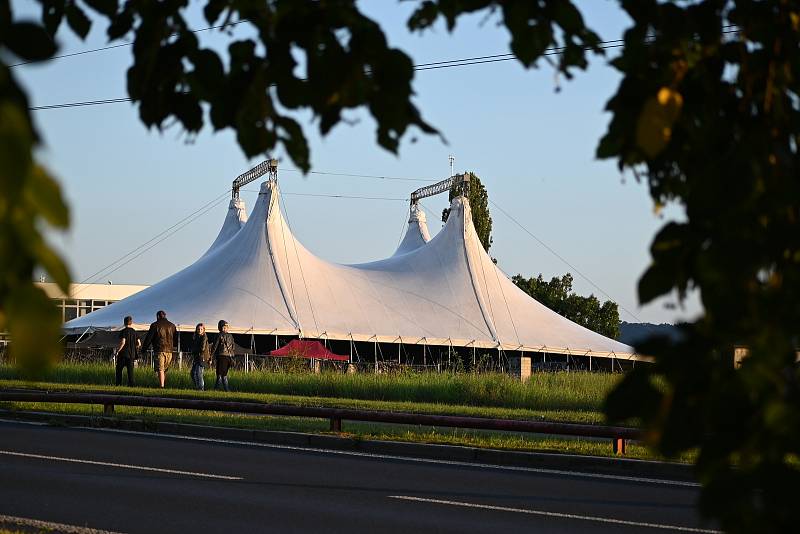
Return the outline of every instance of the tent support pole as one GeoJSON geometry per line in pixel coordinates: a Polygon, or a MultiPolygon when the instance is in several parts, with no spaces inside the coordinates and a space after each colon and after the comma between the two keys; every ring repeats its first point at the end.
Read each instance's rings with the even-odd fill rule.
{"type": "Polygon", "coordinates": [[[377,336],[374,345],[374,364],[375,372],[377,375],[378,369],[377,348],[377,347],[377,336]]]}
{"type": "Polygon", "coordinates": [[[448,352],[448,368],[452,367],[451,366],[451,361],[452,345],[452,341],[453,340],[449,339],[448,352]]]}
{"type": "Polygon", "coordinates": [[[92,327],[87,327],[84,331],[75,342],[77,345],[86,334],[90,329],[92,327]]]}

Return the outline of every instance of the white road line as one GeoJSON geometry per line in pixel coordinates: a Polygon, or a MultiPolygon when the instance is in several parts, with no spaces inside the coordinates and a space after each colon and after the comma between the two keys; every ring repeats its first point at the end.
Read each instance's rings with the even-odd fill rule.
{"type": "Polygon", "coordinates": [[[71,525],[12,516],[0,515],[0,527],[16,526],[29,527],[44,531],[53,531],[65,534],[117,534],[115,532],[71,525]]]}
{"type": "Polygon", "coordinates": [[[603,517],[535,510],[464,502],[397,495],[392,495],[387,498],[409,501],[413,501],[453,506],[516,513],[566,519],[578,520],[612,524],[668,530],[699,533],[722,534],[722,532],[717,530],[697,528],[674,525],[634,521],[603,517]]]}
{"type": "Polygon", "coordinates": [[[29,421],[25,421],[13,419],[0,418],[0,423],[7,423],[28,424],[38,426],[49,426],[49,423],[45,422],[29,421]]]}
{"type": "Polygon", "coordinates": [[[543,468],[509,466],[463,461],[420,458],[386,454],[297,446],[273,444],[257,442],[188,436],[172,434],[165,434],[116,429],[88,428],[70,427],[74,429],[137,435],[152,437],[166,437],[171,439],[250,446],[273,449],[321,453],[335,455],[394,460],[417,463],[477,468],[505,471],[525,472],[572,477],[619,481],[694,488],[700,488],[700,483],[664,479],[572,471],[543,468]]]}
{"type": "Polygon", "coordinates": [[[28,458],[73,463],[93,465],[135,470],[173,474],[197,477],[226,480],[244,480],[240,477],[202,473],[160,468],[107,462],[43,455],[12,451],[0,450],[0,455],[3,455],[28,458]]]}

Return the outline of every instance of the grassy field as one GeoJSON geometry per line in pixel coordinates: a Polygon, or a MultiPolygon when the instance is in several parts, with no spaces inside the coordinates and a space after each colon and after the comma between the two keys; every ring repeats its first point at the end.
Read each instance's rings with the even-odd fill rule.
{"type": "MultiPolygon", "coordinates": [[[[503,374],[452,374],[414,373],[383,375],[323,373],[319,374],[240,372],[235,371],[230,374],[231,392],[193,390],[187,370],[169,372],[168,389],[157,389],[154,374],[148,369],[137,369],[136,378],[140,385],[134,388],[114,387],[113,368],[108,364],[63,364],[53,369],[41,382],[30,383],[19,380],[16,370],[8,366],[0,366],[0,387],[27,387],[88,392],[113,391],[122,394],[219,399],[302,405],[520,419],[530,419],[597,424],[605,422],[600,409],[606,393],[621,376],[617,375],[589,373],[558,373],[536,374],[525,384],[503,374]]],[[[610,440],[575,439],[428,427],[344,422],[345,434],[357,439],[377,439],[460,445],[515,450],[546,451],[578,454],[611,455],[610,440]]],[[[230,414],[214,412],[189,412],[178,410],[117,407],[116,417],[215,425],[257,429],[328,433],[328,421],[324,420],[230,414]]],[[[31,410],[100,416],[103,412],[99,406],[28,403],[5,403],[2,408],[16,410],[31,410]]],[[[636,458],[658,458],[643,446],[631,443],[628,456],[636,458]]],[[[206,383],[213,385],[213,373],[206,372],[206,383]]]]}
{"type": "MultiPolygon", "coordinates": [[[[259,393],[295,396],[424,403],[522,409],[530,410],[599,412],[604,397],[621,375],[582,372],[546,373],[535,374],[524,384],[510,376],[498,373],[475,374],[461,373],[342,374],[338,373],[276,373],[231,371],[230,376],[231,388],[236,392],[259,393]]],[[[114,371],[110,364],[61,364],[50,371],[41,382],[114,386],[114,371]]],[[[188,369],[179,371],[173,369],[168,375],[168,387],[180,389],[192,389],[188,369]]],[[[140,368],[136,370],[137,385],[153,389],[156,385],[155,375],[148,368],[140,368]]],[[[9,366],[0,366],[0,380],[19,380],[16,369],[9,366]]],[[[205,375],[206,385],[213,386],[214,373],[208,370],[205,375]]]]}

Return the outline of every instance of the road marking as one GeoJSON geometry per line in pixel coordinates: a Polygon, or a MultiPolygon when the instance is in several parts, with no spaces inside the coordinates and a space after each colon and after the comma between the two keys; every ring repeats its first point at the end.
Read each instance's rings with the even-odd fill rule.
{"type": "Polygon", "coordinates": [[[49,426],[49,423],[44,422],[30,421],[26,421],[11,419],[0,418],[0,422],[5,423],[28,424],[39,426],[49,426]]]}
{"type": "Polygon", "coordinates": [[[214,479],[229,480],[244,480],[240,477],[202,473],[143,466],[79,459],[26,453],[11,451],[0,450],[0,455],[12,456],[36,459],[102,466],[162,473],[174,474],[214,479]]]}
{"type": "Polygon", "coordinates": [[[152,437],[163,437],[182,440],[250,446],[273,449],[321,453],[336,455],[394,460],[417,463],[490,469],[504,471],[526,472],[542,474],[640,483],[695,488],[701,487],[700,483],[664,479],[572,471],[543,468],[509,466],[463,461],[421,458],[357,451],[344,451],[340,450],[266,443],[215,438],[210,438],[172,434],[165,434],[117,429],[88,428],[70,427],[74,429],[137,435],[152,437]]]}
{"type": "Polygon", "coordinates": [[[603,517],[536,510],[455,501],[398,495],[392,495],[387,498],[402,500],[437,504],[469,508],[481,509],[516,513],[557,518],[578,520],[612,524],[659,529],[697,533],[722,534],[719,530],[697,528],[656,523],[642,522],[603,517]]]}
{"type": "Polygon", "coordinates": [[[12,516],[0,515],[0,526],[5,527],[10,525],[17,526],[30,527],[44,531],[54,531],[66,534],[119,534],[111,531],[101,530],[90,528],[39,520],[12,516]]]}

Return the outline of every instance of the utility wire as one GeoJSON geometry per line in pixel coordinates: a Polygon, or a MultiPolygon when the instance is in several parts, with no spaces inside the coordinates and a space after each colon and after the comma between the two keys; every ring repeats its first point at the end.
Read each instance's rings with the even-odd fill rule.
{"type": "MultiPolygon", "coordinates": [[[[482,56],[414,65],[414,71],[423,71],[499,62],[508,61],[515,59],[514,54],[498,54],[491,56],[482,56]]],[[[76,107],[80,107],[127,102],[133,101],[130,97],[122,97],[122,98],[88,101],[82,101],[30,107],[29,111],[35,111],[76,107]]],[[[598,47],[602,49],[622,47],[624,45],[618,40],[600,42],[598,47]]],[[[542,55],[545,56],[558,54],[563,51],[563,47],[547,49],[542,55]]]]}
{"type": "Polygon", "coordinates": [[[104,273],[103,277],[107,276],[115,272],[144,254],[187,226],[209,212],[221,202],[226,199],[220,198],[213,204],[200,213],[196,214],[193,218],[187,221],[160,239],[130,258],[126,261],[118,265],[113,269],[104,273]]]}
{"type": "Polygon", "coordinates": [[[376,197],[362,196],[331,194],[296,193],[287,192],[282,192],[283,195],[314,197],[336,198],[345,199],[377,200],[390,201],[401,201],[408,202],[409,198],[376,197]]]}
{"type": "MultiPolygon", "coordinates": [[[[336,176],[351,177],[371,179],[378,179],[390,181],[400,181],[423,182],[431,182],[431,180],[426,178],[393,177],[380,175],[353,174],[332,172],[316,171],[309,171],[309,174],[336,176]]],[[[281,169],[281,172],[296,172],[301,173],[304,171],[297,169],[281,169]]]]}
{"type": "MultiPolygon", "coordinates": [[[[411,199],[407,197],[402,198],[396,197],[378,197],[354,195],[334,194],[312,193],[307,193],[289,192],[281,191],[281,195],[294,196],[314,197],[331,198],[348,199],[371,200],[396,201],[402,201],[407,202],[411,199]]],[[[241,191],[254,193],[259,191],[252,189],[242,189],[241,191]]]]}
{"type": "MultiPolygon", "coordinates": [[[[204,214],[209,210],[214,207],[231,191],[229,187],[225,192],[219,195],[161,232],[99,270],[86,278],[75,286],[77,287],[86,284],[91,280],[101,276],[106,276],[117,270],[121,266],[117,266],[114,271],[108,272],[108,270],[145,247],[157,240],[157,244],[173,234],[165,235],[174,229],[180,230],[184,227],[176,228],[186,222],[193,222],[192,217],[198,214],[204,214]]],[[[79,290],[75,292],[76,296],[82,290],[79,290]]],[[[129,263],[125,262],[123,265],[129,263]]],[[[149,247],[148,250],[153,247],[149,247]]]]}
{"type": "MultiPolygon", "coordinates": [[[[219,204],[230,191],[230,188],[174,224],[91,275],[76,285],[76,291],[72,294],[76,296],[92,283],[91,281],[108,276],[139,257],[201,217],[208,213],[219,204]]],[[[407,198],[376,197],[329,194],[291,193],[283,193],[283,195],[306,196],[351,199],[398,201],[407,201],[407,198]]],[[[252,192],[259,191],[244,189],[243,191],[252,192]]]]}
{"type": "MultiPolygon", "coordinates": [[[[607,298],[614,301],[614,298],[607,293],[588,277],[538,237],[529,230],[510,214],[494,201],[489,199],[490,203],[526,233],[557,258],[573,270],[607,298]]],[[[644,322],[635,314],[620,304],[618,304],[620,308],[640,323],[644,322]]]]}
{"type": "MultiPolygon", "coordinates": [[[[423,71],[509,61],[516,59],[513,54],[507,53],[443,61],[432,62],[417,64],[413,67],[415,71],[423,71]]],[[[88,101],[84,101],[29,107],[29,111],[35,111],[110,104],[133,101],[129,96],[119,98],[88,101]]],[[[130,46],[132,43],[125,43],[100,48],[56,56],[50,59],[57,59],[103,51],[124,46],[130,46]]],[[[624,46],[624,40],[616,39],[617,40],[601,41],[596,47],[603,50],[617,48],[624,46]]],[[[560,54],[564,51],[565,47],[554,47],[545,50],[541,56],[548,56],[560,54]]],[[[192,31],[196,33],[226,27],[230,27],[245,21],[239,21],[229,24],[204,28],[192,31]]],[[[733,25],[722,26],[722,34],[736,33],[740,31],[733,25]]],[[[10,67],[14,67],[32,63],[28,61],[10,65],[10,67]]],[[[654,37],[645,38],[645,43],[652,42],[654,37]]]]}
{"type": "MultiPolygon", "coordinates": [[[[121,44],[110,45],[98,48],[75,52],[55,55],[45,61],[50,61],[100,52],[123,47],[128,47],[134,44],[131,42],[119,43],[121,44]]],[[[218,25],[194,30],[189,30],[193,33],[198,33],[211,30],[235,26],[245,21],[243,20],[222,25],[218,25]]],[[[22,61],[8,66],[11,68],[36,63],[43,63],[43,61],[22,61]]]]}

